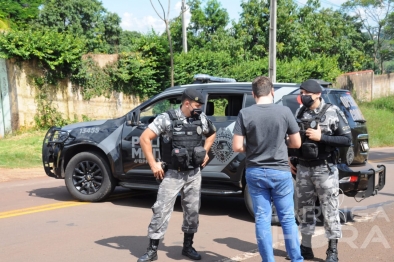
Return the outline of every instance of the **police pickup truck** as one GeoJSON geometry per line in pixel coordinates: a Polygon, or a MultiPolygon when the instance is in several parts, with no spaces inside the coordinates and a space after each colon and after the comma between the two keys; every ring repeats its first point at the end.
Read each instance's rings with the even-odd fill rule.
{"type": "MultiPolygon", "coordinates": [[[[206,102],[203,110],[217,128],[216,138],[209,153],[210,161],[202,170],[202,194],[244,196],[247,209],[253,215],[252,205],[245,179],[245,154],[232,152],[232,142],[233,130],[237,116],[240,110],[255,103],[251,93],[251,82],[237,82],[233,79],[213,77],[206,75],[196,75],[194,84],[172,87],[144,102],[121,118],[78,123],[60,127],[53,127],[49,129],[43,141],[42,156],[44,169],[48,176],[65,180],[66,187],[72,196],[81,201],[100,201],[108,197],[116,186],[120,186],[133,189],[157,190],[159,186],[150,169],[140,145],[140,135],[158,114],[180,106],[182,93],[185,88],[191,86],[203,94],[206,102]]],[[[345,113],[352,131],[353,141],[351,146],[340,150],[341,163],[338,164],[341,192],[349,197],[366,198],[374,195],[385,186],[386,166],[378,165],[376,169],[368,163],[369,139],[365,120],[355,101],[347,90],[323,88],[322,96],[325,102],[337,105],[345,113]]],[[[300,107],[299,84],[274,83],[275,103],[287,106],[294,112],[300,107]]],[[[152,142],[154,156],[160,160],[160,145],[158,139],[152,142]]],[[[326,82],[319,82],[324,87],[328,86],[326,82]]]]}

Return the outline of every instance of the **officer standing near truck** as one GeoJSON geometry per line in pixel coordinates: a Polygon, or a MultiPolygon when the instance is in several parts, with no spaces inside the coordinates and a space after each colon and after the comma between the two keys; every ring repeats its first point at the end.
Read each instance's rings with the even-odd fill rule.
{"type": "Polygon", "coordinates": [[[291,158],[290,165],[293,174],[296,174],[296,203],[298,218],[300,223],[302,239],[301,244],[301,253],[304,259],[313,259],[314,255],[312,250],[311,239],[314,233],[316,221],[315,214],[315,209],[316,195],[319,199],[324,218],[324,226],[328,240],[328,245],[326,262],[334,262],[338,261],[338,253],[337,246],[338,240],[342,235],[339,214],[339,200],[338,202],[339,191],[338,170],[336,166],[338,159],[338,152],[337,147],[343,147],[350,146],[352,141],[351,131],[346,118],[343,113],[337,106],[326,103],[321,97],[322,89],[320,85],[314,80],[310,79],[302,83],[300,87],[300,95],[303,106],[297,110],[296,114],[297,122],[299,123],[302,142],[301,148],[296,152],[297,158],[291,158]]]}
{"type": "Polygon", "coordinates": [[[205,166],[209,160],[208,153],[216,137],[216,128],[201,110],[204,99],[201,93],[193,88],[188,88],[183,91],[181,107],[174,110],[170,110],[157,116],[140,137],[140,144],[152,171],[157,180],[161,180],[156,201],[152,207],[153,215],[151,222],[148,228],[149,246],[146,253],[138,259],[138,262],[158,260],[157,252],[159,241],[164,237],[177,195],[181,192],[181,200],[184,216],[182,228],[184,239],[182,254],[194,260],[200,260],[201,257],[192,246],[194,234],[197,230],[199,223],[199,215],[201,188],[201,167],[205,166]],[[157,138],[160,135],[160,146],[162,162],[157,162],[153,155],[151,141],[157,138]],[[203,147],[203,134],[206,139],[203,147]]]}

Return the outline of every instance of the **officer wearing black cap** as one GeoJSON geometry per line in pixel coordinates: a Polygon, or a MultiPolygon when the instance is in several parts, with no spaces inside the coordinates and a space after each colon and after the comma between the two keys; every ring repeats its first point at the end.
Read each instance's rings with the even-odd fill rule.
{"type": "MultiPolygon", "coordinates": [[[[297,122],[299,123],[302,142],[301,148],[295,152],[290,162],[291,171],[296,177],[295,205],[297,209],[297,213],[300,224],[302,237],[301,246],[301,253],[304,259],[313,259],[314,255],[312,250],[311,239],[314,233],[316,221],[315,214],[315,207],[316,197],[320,198],[319,199],[323,214],[324,220],[324,226],[328,240],[328,245],[326,262],[334,262],[338,261],[338,255],[337,246],[338,240],[342,235],[339,214],[339,203],[338,199],[339,191],[338,171],[336,166],[337,160],[337,147],[350,146],[352,140],[350,128],[346,118],[343,113],[337,106],[326,103],[321,97],[322,87],[314,80],[310,79],[302,83],[300,87],[301,100],[303,105],[296,113],[297,122]]],[[[289,152],[290,157],[293,153],[289,152]]]]}
{"type": "Polygon", "coordinates": [[[201,257],[192,246],[194,234],[197,230],[199,223],[199,215],[201,188],[201,167],[205,166],[209,160],[208,153],[216,137],[216,128],[201,110],[204,100],[200,91],[190,87],[185,89],[182,95],[182,103],[180,107],[174,110],[170,110],[157,116],[140,137],[140,144],[152,171],[157,180],[161,181],[157,195],[157,199],[152,207],[153,215],[148,230],[148,235],[150,242],[146,253],[138,259],[138,262],[158,260],[157,251],[159,240],[163,238],[166,231],[176,198],[181,192],[181,202],[184,214],[182,229],[184,233],[184,240],[182,254],[194,260],[200,260],[201,257]],[[162,162],[157,162],[153,155],[151,141],[160,136],[160,147],[162,162]],[[203,144],[203,134],[207,138],[203,144]]]}

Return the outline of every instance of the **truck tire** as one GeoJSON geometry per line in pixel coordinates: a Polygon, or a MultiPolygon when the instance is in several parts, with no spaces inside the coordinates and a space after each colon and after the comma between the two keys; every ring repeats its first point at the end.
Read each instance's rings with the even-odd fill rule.
{"type": "Polygon", "coordinates": [[[69,162],[66,168],[65,175],[65,183],[68,190],[73,197],[81,201],[90,202],[97,202],[102,200],[109,196],[115,187],[116,186],[116,182],[111,173],[107,163],[99,154],[92,152],[83,152],[74,156],[69,162]]]}

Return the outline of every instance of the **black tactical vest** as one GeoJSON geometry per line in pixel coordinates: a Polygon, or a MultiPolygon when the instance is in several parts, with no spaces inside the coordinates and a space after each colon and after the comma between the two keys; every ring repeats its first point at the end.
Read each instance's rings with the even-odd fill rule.
{"type": "Polygon", "coordinates": [[[300,128],[300,133],[302,144],[296,155],[298,158],[306,160],[310,160],[327,159],[331,154],[331,152],[336,149],[331,146],[311,140],[306,136],[306,129],[311,128],[316,129],[320,122],[323,116],[331,105],[332,104],[326,103],[321,110],[318,115],[311,119],[301,119],[306,109],[305,105],[300,109],[297,118],[297,122],[300,128]]]}
{"type": "Polygon", "coordinates": [[[165,138],[161,135],[160,140],[160,146],[162,161],[166,163],[169,169],[175,169],[179,171],[191,169],[198,167],[201,163],[196,162],[196,148],[202,148],[202,123],[200,119],[196,120],[193,119],[191,123],[186,123],[178,118],[174,109],[167,111],[172,123],[172,128],[169,137],[165,138]]]}

